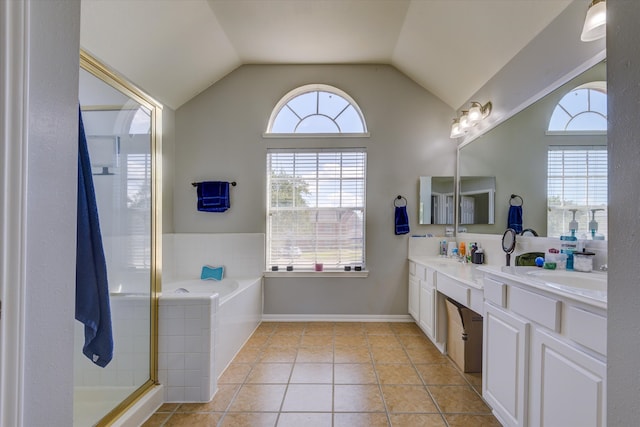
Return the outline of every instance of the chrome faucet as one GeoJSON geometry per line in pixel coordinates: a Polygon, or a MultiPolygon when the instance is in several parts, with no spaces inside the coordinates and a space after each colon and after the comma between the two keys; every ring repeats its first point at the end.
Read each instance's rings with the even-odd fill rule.
{"type": "Polygon", "coordinates": [[[608,265],[606,264],[604,264],[599,267],[599,270],[604,272],[608,271],[608,265]]]}

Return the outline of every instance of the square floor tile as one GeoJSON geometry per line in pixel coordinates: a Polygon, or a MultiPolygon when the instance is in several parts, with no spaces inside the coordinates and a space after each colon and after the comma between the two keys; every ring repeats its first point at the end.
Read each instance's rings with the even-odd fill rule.
{"type": "Polygon", "coordinates": [[[383,412],[385,409],[378,385],[334,385],[334,412],[383,412]]]}
{"type": "Polygon", "coordinates": [[[375,364],[385,364],[392,363],[409,364],[410,361],[405,352],[402,348],[393,348],[375,347],[371,347],[371,353],[375,364]]]}
{"type": "Polygon", "coordinates": [[[490,409],[475,391],[469,386],[427,386],[440,409],[444,413],[461,413],[490,414],[490,409]]]}
{"type": "Polygon", "coordinates": [[[164,425],[167,427],[182,427],[186,426],[195,427],[216,427],[223,414],[217,413],[174,413],[164,425]]]}
{"type": "Polygon", "coordinates": [[[219,426],[222,427],[274,427],[279,413],[259,412],[257,413],[227,413],[222,420],[219,426]]]}
{"type": "MultiPolygon", "coordinates": [[[[448,427],[441,414],[391,414],[390,417],[392,426],[400,426],[402,427],[407,426],[426,427],[448,427]]],[[[478,427],[476,424],[469,424],[464,427],[478,427]]]]}
{"type": "Polygon", "coordinates": [[[246,378],[246,383],[280,384],[288,384],[291,375],[293,364],[291,363],[258,363],[254,365],[252,370],[246,378]]]}
{"type": "Polygon", "coordinates": [[[311,363],[332,363],[334,359],[334,355],[333,348],[329,347],[299,347],[296,362],[311,363]]]}
{"type": "Polygon", "coordinates": [[[287,389],[282,409],[283,412],[332,412],[332,407],[333,390],[331,385],[290,384],[287,389]]]}
{"type": "Polygon", "coordinates": [[[248,364],[231,363],[226,369],[223,373],[218,380],[218,384],[234,384],[243,383],[252,368],[252,366],[248,364]]]}
{"type": "Polygon", "coordinates": [[[234,412],[276,412],[280,410],[286,388],[286,385],[244,384],[230,405],[229,411],[234,412]]]}
{"type": "Polygon", "coordinates": [[[305,347],[323,347],[332,348],[334,340],[333,335],[310,335],[304,334],[301,339],[300,346],[305,347]]]}
{"type": "Polygon", "coordinates": [[[423,386],[397,385],[382,385],[383,394],[387,407],[388,411],[393,413],[400,412],[438,413],[438,411],[425,387],[423,386]]]}
{"type": "Polygon", "coordinates": [[[337,347],[363,347],[367,348],[368,344],[366,336],[363,334],[358,335],[336,335],[334,338],[334,342],[337,347]]]}
{"type": "Polygon", "coordinates": [[[269,346],[264,350],[260,359],[260,362],[265,363],[293,363],[295,360],[298,351],[296,347],[273,347],[269,346]]]}
{"type": "Polygon", "coordinates": [[[334,422],[333,427],[388,427],[389,425],[388,419],[386,413],[334,413],[334,422]]]}
{"type": "Polygon", "coordinates": [[[335,345],[334,356],[335,363],[370,363],[372,359],[368,347],[344,347],[335,345]]]}
{"type": "Polygon", "coordinates": [[[334,365],[330,363],[296,363],[294,366],[290,382],[293,383],[302,383],[319,384],[323,383],[328,384],[333,384],[333,371],[334,365]]]}
{"type": "Polygon", "coordinates": [[[377,384],[377,379],[375,371],[371,363],[365,363],[361,364],[334,364],[334,384],[377,384]]]}
{"type": "Polygon", "coordinates": [[[332,427],[332,413],[329,412],[325,413],[290,413],[284,412],[279,415],[277,426],[280,427],[332,427]]]}
{"type": "Polygon", "coordinates": [[[468,383],[456,368],[449,364],[415,364],[416,368],[426,385],[465,385],[468,383]]]}
{"type": "Polygon", "coordinates": [[[421,385],[423,384],[421,379],[412,364],[377,364],[375,368],[380,384],[398,384],[421,385]]]}
{"type": "Polygon", "coordinates": [[[478,415],[456,414],[446,414],[445,417],[450,427],[465,427],[469,426],[480,427],[502,427],[502,426],[493,415],[478,415]]]}

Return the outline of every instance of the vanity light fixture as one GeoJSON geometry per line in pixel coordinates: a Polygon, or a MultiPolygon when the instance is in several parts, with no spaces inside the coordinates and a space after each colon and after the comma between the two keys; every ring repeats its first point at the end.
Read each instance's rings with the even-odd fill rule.
{"type": "Polygon", "coordinates": [[[606,0],[592,0],[589,5],[582,32],[581,39],[583,42],[594,41],[606,36],[606,0]]]}
{"type": "Polygon", "coordinates": [[[491,102],[488,102],[484,105],[472,100],[470,110],[463,110],[459,118],[454,119],[451,128],[450,138],[454,139],[462,136],[471,128],[479,123],[491,114],[492,106],[491,102]]]}

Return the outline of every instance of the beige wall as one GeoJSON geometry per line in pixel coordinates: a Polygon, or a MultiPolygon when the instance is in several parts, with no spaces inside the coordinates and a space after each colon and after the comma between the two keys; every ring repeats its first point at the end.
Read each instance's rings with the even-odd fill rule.
{"type": "Polygon", "coordinates": [[[368,154],[366,251],[369,277],[364,279],[310,279],[268,278],[265,285],[265,314],[334,314],[407,315],[407,236],[394,236],[393,198],[400,194],[408,199],[411,233],[444,233],[444,226],[417,226],[418,178],[424,175],[454,175],[456,145],[447,137],[454,110],[389,65],[310,65],[306,66],[248,65],[239,68],[176,111],[176,132],[174,194],[174,232],[224,232],[265,232],[265,186],[266,152],[267,147],[350,146],[366,147],[368,154]],[[275,139],[262,137],[274,105],[290,90],[308,83],[323,83],[338,87],[354,98],[364,113],[371,136],[367,138],[275,139]],[[231,209],[223,214],[197,212],[195,191],[190,182],[202,180],[235,180],[239,184],[231,189],[231,209]]]}
{"type": "Polygon", "coordinates": [[[608,0],[607,5],[607,44],[608,56],[607,60],[609,129],[608,137],[610,162],[609,177],[609,255],[608,300],[607,425],[611,427],[638,425],[640,417],[640,400],[637,395],[640,388],[640,371],[638,367],[640,320],[640,264],[638,260],[638,231],[640,227],[640,217],[638,213],[640,202],[640,154],[638,138],[640,134],[640,121],[638,117],[638,101],[640,97],[640,34],[637,23],[640,19],[640,2],[627,0],[608,0]]]}

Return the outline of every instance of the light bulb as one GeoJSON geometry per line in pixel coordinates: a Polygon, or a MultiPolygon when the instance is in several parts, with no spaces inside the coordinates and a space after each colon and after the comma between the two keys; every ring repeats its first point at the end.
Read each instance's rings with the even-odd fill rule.
{"type": "Polygon", "coordinates": [[[606,4],[605,0],[593,0],[589,6],[586,17],[581,36],[581,40],[585,42],[592,41],[602,38],[606,35],[606,4]]]}
{"type": "Polygon", "coordinates": [[[469,118],[468,111],[463,111],[461,116],[459,120],[459,124],[461,129],[464,130],[468,129],[471,125],[469,118]]]}
{"type": "Polygon", "coordinates": [[[457,138],[463,135],[464,133],[460,127],[459,121],[456,119],[454,119],[451,128],[450,138],[457,138]]]}
{"type": "Polygon", "coordinates": [[[481,104],[477,102],[472,102],[472,106],[469,111],[468,114],[468,118],[469,122],[472,126],[482,120],[483,116],[481,104]]]}

